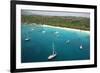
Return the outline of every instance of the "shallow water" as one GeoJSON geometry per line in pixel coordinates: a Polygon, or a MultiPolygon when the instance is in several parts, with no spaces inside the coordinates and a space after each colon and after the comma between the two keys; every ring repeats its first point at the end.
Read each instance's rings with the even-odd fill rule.
{"type": "Polygon", "coordinates": [[[35,23],[31,24],[22,24],[21,27],[21,61],[22,63],[33,62],[47,62],[48,60],[48,56],[51,55],[53,50],[52,49],[52,43],[54,43],[55,51],[57,52],[57,56],[51,61],[63,61],[80,60],[85,60],[90,59],[90,34],[85,32],[74,31],[61,29],[58,28],[44,27],[40,25],[36,25],[35,23]],[[82,49],[80,49],[80,45],[82,44],[82,49]],[[25,40],[27,38],[30,40],[25,40]]]}

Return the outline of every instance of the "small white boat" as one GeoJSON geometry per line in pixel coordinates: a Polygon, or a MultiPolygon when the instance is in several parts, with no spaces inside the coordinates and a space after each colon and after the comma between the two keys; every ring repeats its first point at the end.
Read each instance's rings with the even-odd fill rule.
{"type": "Polygon", "coordinates": [[[35,29],[32,28],[31,30],[33,31],[35,29]]]}
{"type": "Polygon", "coordinates": [[[51,60],[55,58],[57,54],[56,53],[54,47],[54,43],[53,46],[53,50],[52,54],[48,57],[48,60],[51,60]]]}
{"type": "Polygon", "coordinates": [[[66,43],[69,43],[70,41],[71,40],[66,40],[66,43]]]}
{"type": "Polygon", "coordinates": [[[49,56],[48,59],[49,60],[54,59],[52,58],[56,57],[56,54],[53,54],[49,56]]]}
{"type": "Polygon", "coordinates": [[[80,45],[80,49],[83,49],[83,47],[84,46],[80,45]]]}
{"type": "Polygon", "coordinates": [[[26,37],[25,41],[29,41],[31,39],[27,38],[26,37]]]}
{"type": "MultiPolygon", "coordinates": [[[[82,43],[81,42],[80,49],[83,49],[82,43]]],[[[80,29],[80,39],[81,37],[81,33],[82,31],[80,29]]],[[[79,40],[82,42],[82,39],[79,40]]]]}
{"type": "Polygon", "coordinates": [[[56,31],[55,34],[58,34],[60,32],[56,31]]]}
{"type": "Polygon", "coordinates": [[[55,31],[54,34],[56,37],[59,37],[59,32],[57,31],[55,31]]]}
{"type": "Polygon", "coordinates": [[[42,32],[43,34],[47,32],[43,30],[42,32]]]}

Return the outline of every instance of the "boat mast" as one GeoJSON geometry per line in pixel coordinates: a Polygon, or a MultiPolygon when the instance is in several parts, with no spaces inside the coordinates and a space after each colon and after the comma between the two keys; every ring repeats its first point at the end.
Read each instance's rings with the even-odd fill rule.
{"type": "Polygon", "coordinates": [[[55,53],[54,45],[54,41],[52,44],[53,54],[55,53]]]}
{"type": "Polygon", "coordinates": [[[82,45],[81,34],[81,28],[80,31],[80,49],[84,48],[83,47],[82,45]]]}

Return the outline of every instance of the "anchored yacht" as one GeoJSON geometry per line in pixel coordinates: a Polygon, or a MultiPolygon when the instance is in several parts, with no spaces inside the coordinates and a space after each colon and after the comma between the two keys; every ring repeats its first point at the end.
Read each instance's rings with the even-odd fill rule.
{"type": "Polygon", "coordinates": [[[55,58],[57,54],[54,47],[54,42],[52,45],[52,49],[53,49],[52,53],[48,58],[48,60],[51,60],[55,58]]]}

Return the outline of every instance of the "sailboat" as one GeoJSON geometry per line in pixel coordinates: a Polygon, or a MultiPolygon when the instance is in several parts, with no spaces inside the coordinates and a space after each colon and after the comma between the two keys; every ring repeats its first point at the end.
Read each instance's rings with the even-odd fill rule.
{"type": "Polygon", "coordinates": [[[54,42],[52,45],[52,49],[53,49],[52,53],[48,58],[48,60],[51,60],[55,58],[57,54],[54,47],[54,42]]]}
{"type": "Polygon", "coordinates": [[[27,37],[23,40],[27,41],[30,41],[31,40],[29,36],[30,32],[29,30],[28,32],[27,32],[25,37],[27,37]]]}
{"type": "Polygon", "coordinates": [[[42,25],[43,28],[42,33],[45,34],[46,32],[44,28],[45,24],[42,25]]]}
{"type": "Polygon", "coordinates": [[[70,41],[71,40],[66,40],[67,45],[70,41]]]}
{"type": "Polygon", "coordinates": [[[29,41],[30,39],[31,38],[26,38],[25,41],[29,41]]]}
{"type": "Polygon", "coordinates": [[[45,31],[44,29],[42,32],[43,34],[47,32],[45,31]]]}
{"type": "Polygon", "coordinates": [[[33,31],[34,29],[35,28],[30,29],[33,31]]]}
{"type": "Polygon", "coordinates": [[[84,48],[82,47],[84,46],[80,45],[80,49],[84,48]]]}
{"type": "MultiPolygon", "coordinates": [[[[80,46],[80,49],[83,49],[82,43],[80,46]]],[[[80,29],[80,33],[81,35],[81,31],[80,29]]],[[[81,39],[80,38],[80,40],[81,40],[81,39]]]]}

